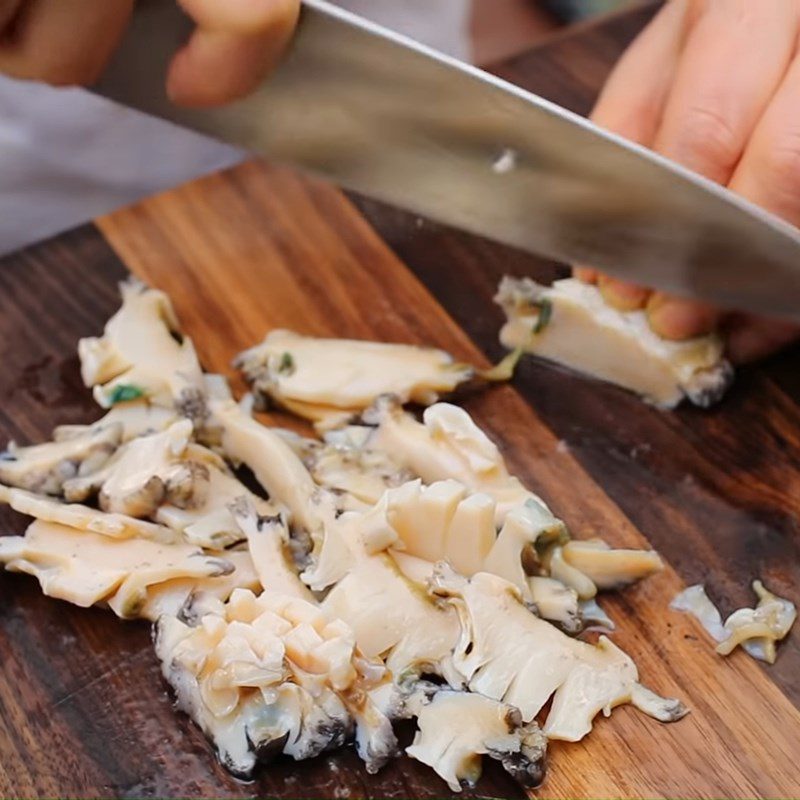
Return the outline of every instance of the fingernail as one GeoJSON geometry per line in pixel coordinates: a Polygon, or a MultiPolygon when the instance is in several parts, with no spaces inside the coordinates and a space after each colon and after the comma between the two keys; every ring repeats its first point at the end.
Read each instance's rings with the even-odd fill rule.
{"type": "Polygon", "coordinates": [[[614,308],[623,311],[631,311],[644,308],[651,293],[646,287],[620,281],[604,275],[600,275],[598,281],[600,291],[605,301],[614,308]]]}
{"type": "Polygon", "coordinates": [[[719,313],[709,305],[660,293],[653,293],[647,304],[647,312],[649,324],[656,334],[666,339],[680,341],[708,334],[716,328],[719,318],[719,313]]]}
{"type": "Polygon", "coordinates": [[[593,284],[597,282],[598,276],[598,272],[592,268],[576,266],[573,269],[573,276],[577,279],[585,283],[593,284]]]}

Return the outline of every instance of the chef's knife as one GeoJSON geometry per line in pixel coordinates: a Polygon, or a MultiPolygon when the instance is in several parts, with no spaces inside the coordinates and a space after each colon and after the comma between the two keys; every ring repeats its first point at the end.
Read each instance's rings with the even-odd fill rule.
{"type": "Polygon", "coordinates": [[[623,278],[742,309],[800,319],[800,231],[708,181],[652,153],[601,130],[580,117],[504,81],[413,42],[321,0],[305,0],[298,32],[283,65],[251,96],[221,109],[185,111],[170,103],[164,89],[167,62],[191,30],[173,0],[151,0],[140,5],[129,34],[96,90],[105,96],[145,112],[320,174],[343,186],[432,218],[544,256],[596,266],[623,278]]]}

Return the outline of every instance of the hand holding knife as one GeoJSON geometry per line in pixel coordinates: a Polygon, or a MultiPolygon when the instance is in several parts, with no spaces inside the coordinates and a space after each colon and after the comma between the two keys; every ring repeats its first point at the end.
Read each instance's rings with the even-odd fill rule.
{"type": "MultiPolygon", "coordinates": [[[[98,90],[129,105],[322,174],[349,187],[457,226],[545,255],[598,266],[615,277],[599,277],[609,303],[648,305],[655,330],[675,338],[700,332],[699,323],[717,323],[717,315],[675,297],[638,288],[642,284],[658,286],[678,295],[795,320],[800,320],[800,237],[794,228],[711,183],[519,89],[381,29],[320,0],[307,0],[290,53],[271,81],[260,82],[287,42],[297,11],[297,0],[265,0],[249,18],[236,1],[223,7],[209,0],[183,0],[182,5],[198,25],[196,31],[170,0],[143,3],[98,90]],[[213,105],[254,89],[250,96],[224,108],[179,109],[171,99],[198,106],[213,105]]],[[[595,121],[731,187],[794,222],[787,177],[757,181],[758,167],[774,168],[777,158],[762,160],[784,125],[783,161],[790,163],[794,76],[792,43],[800,15],[791,4],[753,4],[743,0],[674,0],[666,5],[621,62],[597,106],[595,121]],[[695,160],[710,146],[723,154],[728,173],[712,160],[711,169],[695,160]],[[680,126],[687,104],[701,124],[680,126]],[[729,64],[739,80],[725,82],[719,64],[729,64]],[[751,68],[748,52],[769,54],[751,68]],[[723,87],[721,106],[713,92],[723,87]]],[[[0,47],[0,69],[25,75],[25,47],[9,53],[0,47]]],[[[776,345],[793,335],[793,327],[781,321],[767,325],[767,339],[776,345]]],[[[86,80],[97,67],[99,55],[79,74],[70,79],[86,80]]],[[[733,331],[734,337],[753,329],[750,322],[733,331]]],[[[40,3],[6,0],[17,8],[40,3]]],[[[123,10],[131,3],[114,0],[113,5],[123,10]]]]}

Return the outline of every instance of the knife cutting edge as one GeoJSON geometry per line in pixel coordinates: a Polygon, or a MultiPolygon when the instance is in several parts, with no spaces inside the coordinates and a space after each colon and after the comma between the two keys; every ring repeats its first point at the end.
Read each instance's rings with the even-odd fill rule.
{"type": "Polygon", "coordinates": [[[546,257],[592,265],[619,277],[734,308],[800,320],[800,231],[717,185],[641,147],[602,130],[585,119],[505,81],[411,41],[322,0],[306,0],[293,44],[281,67],[249,97],[222,108],[195,110],[174,107],[165,94],[167,62],[187,36],[191,26],[172,0],[156,0],[141,5],[126,38],[95,91],[115,101],[322,176],[348,188],[430,218],[546,257]]]}

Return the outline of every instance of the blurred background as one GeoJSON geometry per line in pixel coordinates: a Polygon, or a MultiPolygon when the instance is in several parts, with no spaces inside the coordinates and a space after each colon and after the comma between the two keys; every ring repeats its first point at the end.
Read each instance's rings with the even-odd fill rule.
{"type": "Polygon", "coordinates": [[[514,55],[536,45],[564,28],[592,17],[633,5],[636,0],[333,0],[341,5],[475,64],[485,65],[514,55]]]}
{"type": "Polygon", "coordinates": [[[537,44],[562,28],[592,17],[632,5],[635,0],[472,0],[471,25],[473,41],[473,61],[478,64],[488,64],[516,54],[537,44]]]}
{"type": "MultiPolygon", "coordinates": [[[[77,225],[153,193],[233,164],[247,154],[109,103],[78,89],[55,90],[48,86],[15,82],[0,75],[0,196],[0,255],[77,225]]],[[[586,23],[589,19],[636,4],[638,0],[332,0],[342,6],[462,60],[486,67],[543,43],[573,25],[586,23]]]]}

